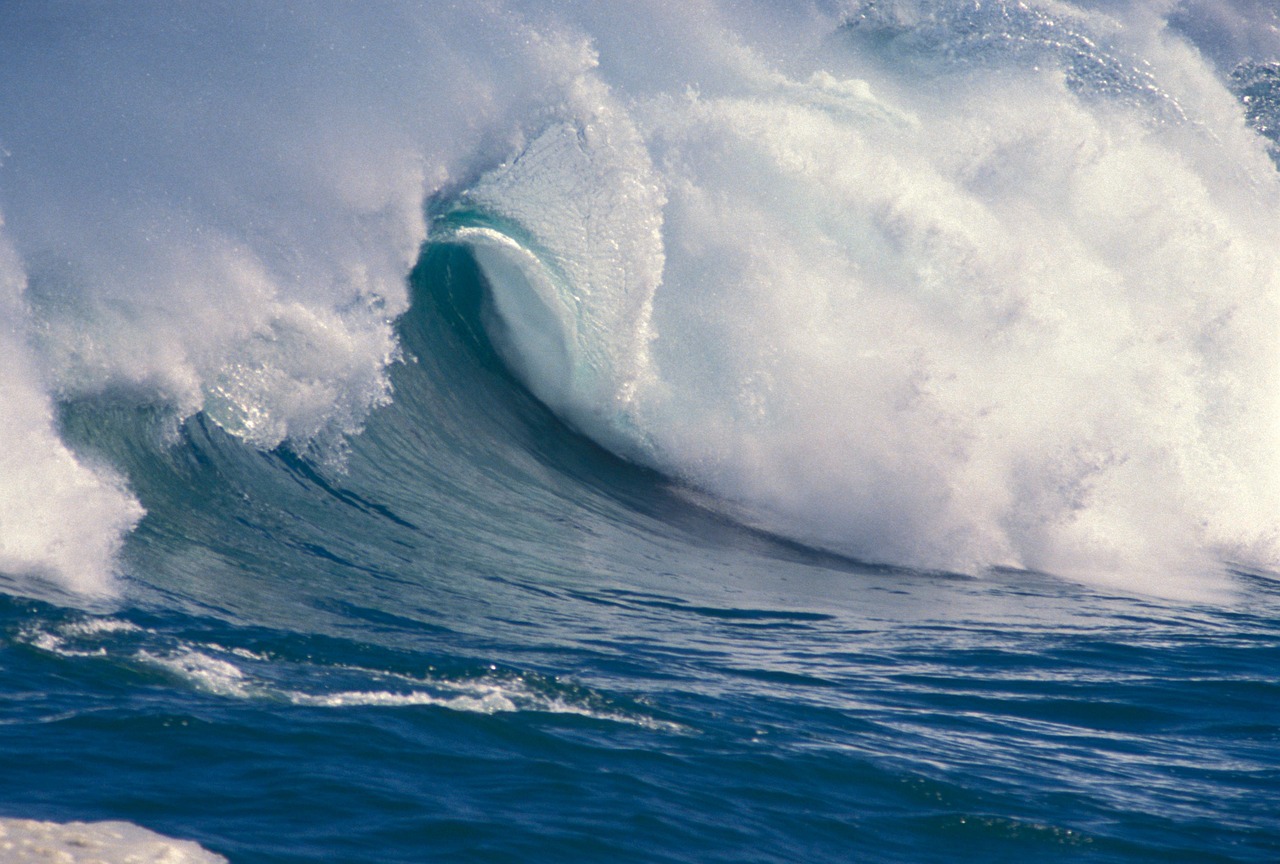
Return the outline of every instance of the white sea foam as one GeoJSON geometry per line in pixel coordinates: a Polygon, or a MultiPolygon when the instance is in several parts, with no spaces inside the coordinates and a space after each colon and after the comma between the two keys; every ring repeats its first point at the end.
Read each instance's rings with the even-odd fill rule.
{"type": "MultiPolygon", "coordinates": [[[[296,705],[329,708],[376,706],[392,708],[430,706],[467,713],[494,714],[521,712],[568,714],[662,731],[681,732],[684,727],[634,711],[623,710],[592,693],[574,687],[571,691],[520,674],[493,672],[464,677],[416,676],[351,666],[321,667],[308,664],[291,668],[294,678],[354,684],[345,688],[329,685],[304,688],[280,682],[280,668],[271,669],[272,658],[240,649],[227,649],[217,645],[183,644],[171,650],[141,650],[133,653],[134,660],[146,666],[160,669],[202,692],[233,699],[286,701],[296,705]],[[238,665],[231,657],[250,662],[238,665]]],[[[67,656],[86,656],[91,652],[70,652],[60,643],[44,644],[50,634],[38,633],[32,641],[37,647],[67,656]]]]}
{"type": "Polygon", "coordinates": [[[93,617],[52,625],[40,620],[32,621],[19,632],[20,640],[41,650],[64,657],[101,657],[110,654],[107,645],[114,642],[123,634],[143,634],[144,629],[128,621],[107,617],[93,617]]]}
{"type": "Polygon", "coordinates": [[[680,733],[688,732],[685,726],[640,714],[611,710],[531,693],[525,688],[508,683],[486,684],[477,682],[455,687],[469,692],[451,695],[417,690],[404,692],[380,690],[352,691],[318,694],[295,692],[288,694],[290,701],[300,705],[339,708],[355,706],[407,707],[416,706],[434,706],[467,713],[494,714],[521,712],[573,715],[613,723],[635,726],[656,731],[680,733]]]}
{"type": "Polygon", "coordinates": [[[0,571],[53,577],[73,590],[92,595],[110,594],[113,589],[113,562],[124,532],[133,528],[143,511],[114,472],[103,466],[88,466],[68,450],[55,431],[52,402],[44,389],[37,358],[32,355],[22,324],[25,314],[25,276],[9,244],[0,236],[0,341],[0,571]]]}
{"type": "Polygon", "coordinates": [[[8,864],[226,864],[227,859],[204,849],[194,842],[169,838],[130,823],[120,821],[55,823],[24,819],[0,818],[0,859],[8,864]]]}
{"type": "Polygon", "coordinates": [[[257,684],[239,667],[233,663],[192,647],[184,647],[178,650],[163,653],[145,650],[137,652],[136,659],[146,665],[160,668],[199,689],[216,695],[240,698],[247,698],[261,693],[263,688],[257,684]]]}
{"type": "Polygon", "coordinates": [[[1228,72],[1238,63],[1246,59],[1262,60],[1280,58],[1280,8],[1271,0],[1184,0],[1180,2],[1165,0],[1153,8],[1168,13],[1174,26],[1194,42],[1201,51],[1218,63],[1222,70],[1228,72]]]}
{"type": "Polygon", "coordinates": [[[414,678],[410,676],[370,673],[372,677],[398,679],[401,688],[320,693],[290,692],[288,698],[297,704],[331,707],[363,706],[368,705],[396,707],[430,705],[457,711],[487,714],[521,712],[573,715],[667,732],[686,732],[685,727],[634,711],[624,711],[593,694],[580,691],[571,696],[531,681],[522,675],[494,674],[463,678],[414,678]]]}

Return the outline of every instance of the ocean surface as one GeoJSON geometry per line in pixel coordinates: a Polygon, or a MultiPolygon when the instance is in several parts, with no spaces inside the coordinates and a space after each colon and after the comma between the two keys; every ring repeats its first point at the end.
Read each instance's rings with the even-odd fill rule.
{"type": "Polygon", "coordinates": [[[1268,0],[616,2],[61,4],[0,4],[0,862],[262,862],[1274,862],[1280,860],[1280,13],[1268,0]]]}

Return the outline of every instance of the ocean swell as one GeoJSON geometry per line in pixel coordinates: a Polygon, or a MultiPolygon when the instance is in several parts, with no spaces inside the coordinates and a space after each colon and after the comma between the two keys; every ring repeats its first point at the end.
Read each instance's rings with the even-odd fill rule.
{"type": "Polygon", "coordinates": [[[0,80],[4,309],[4,500],[0,504],[0,569],[20,581],[33,572],[85,593],[110,592],[119,545],[143,513],[114,469],[71,452],[57,432],[56,405],[98,396],[160,406],[172,422],[200,414],[247,445],[337,466],[372,412],[395,399],[389,369],[405,360],[395,323],[410,310],[406,277],[421,249],[465,246],[489,283],[481,324],[511,372],[566,423],[627,459],[656,469],[741,521],[863,560],[971,573],[995,565],[1036,569],[1140,591],[1201,596],[1217,584],[1224,562],[1280,565],[1280,233],[1267,69],[1275,43],[1233,25],[1262,14],[1248,4],[848,3],[824,12],[694,4],[678,12],[659,4],[485,4],[423,12],[414,4],[388,4],[376,15],[333,4],[318,15],[288,4],[236,15],[110,3],[72,21],[20,2],[0,46],[15,73],[0,80]]]}

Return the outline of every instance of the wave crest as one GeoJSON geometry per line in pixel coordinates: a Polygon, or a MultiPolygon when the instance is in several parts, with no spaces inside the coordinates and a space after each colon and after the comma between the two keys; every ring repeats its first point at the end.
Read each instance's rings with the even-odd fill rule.
{"type": "MultiPolygon", "coordinates": [[[[764,69],[729,93],[692,92],[637,101],[630,112],[645,149],[633,163],[653,165],[665,192],[660,217],[645,215],[631,233],[647,238],[660,225],[661,251],[623,248],[629,186],[606,174],[587,172],[594,208],[563,209],[581,190],[545,159],[547,138],[572,137],[560,126],[476,186],[473,196],[522,227],[524,248],[550,249],[562,277],[559,333],[583,357],[639,338],[649,349],[629,355],[644,372],[593,366],[604,385],[556,391],[574,374],[516,362],[532,392],[604,444],[718,496],[744,520],[865,559],[965,571],[1006,564],[1173,594],[1205,591],[1220,560],[1276,563],[1280,520],[1276,335],[1280,238],[1274,226],[1280,185],[1258,136],[1239,127],[1239,107],[1225,85],[1186,48],[1124,29],[1123,43],[1105,47],[1109,24],[1081,12],[1055,18],[1042,9],[1030,16],[932,16],[914,40],[844,58],[868,76],[861,80],[818,68],[807,81],[764,69]],[[963,75],[935,57],[941,39],[955,49],[963,75]],[[1155,52],[1145,65],[1123,53],[1137,43],[1155,52]],[[626,393],[626,413],[611,408],[626,393]]],[[[503,300],[526,265],[518,253],[489,270],[502,330],[517,330],[535,317],[503,300]]],[[[491,247],[473,239],[482,266],[491,247]]]]}

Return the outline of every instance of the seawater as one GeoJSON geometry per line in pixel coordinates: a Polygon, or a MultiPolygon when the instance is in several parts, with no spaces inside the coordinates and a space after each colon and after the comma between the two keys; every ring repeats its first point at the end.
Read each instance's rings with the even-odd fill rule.
{"type": "Polygon", "coordinates": [[[5,309],[0,520],[0,861],[48,857],[249,862],[588,861],[1274,861],[1280,853],[1280,506],[1280,266],[1276,157],[1280,20],[1263,4],[896,3],[772,4],[490,4],[471,9],[278,5],[219,14],[126,4],[55,14],[37,4],[14,4],[0,62],[0,301],[5,309]]]}

